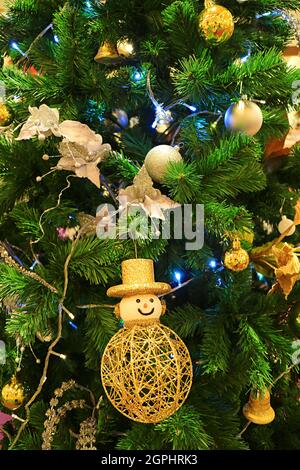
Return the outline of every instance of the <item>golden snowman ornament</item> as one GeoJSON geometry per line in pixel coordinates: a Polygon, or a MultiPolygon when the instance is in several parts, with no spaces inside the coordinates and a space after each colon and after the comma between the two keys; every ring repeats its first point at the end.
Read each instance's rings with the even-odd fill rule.
{"type": "Polygon", "coordinates": [[[199,30],[202,34],[209,45],[215,46],[223,43],[230,39],[234,31],[234,22],[233,17],[230,11],[224,7],[219,5],[216,5],[214,1],[210,0],[205,0],[205,9],[201,13],[199,17],[199,30]]]}
{"type": "Polygon", "coordinates": [[[249,136],[253,136],[258,133],[262,126],[263,122],[263,117],[262,112],[258,105],[252,101],[248,100],[246,96],[243,96],[241,100],[236,103],[232,104],[227,110],[224,117],[225,127],[229,130],[236,132],[240,132],[244,133],[249,136]]]}
{"type": "Polygon", "coordinates": [[[101,364],[101,376],[103,386],[108,398],[116,409],[121,413],[132,420],[142,423],[157,423],[169,417],[179,409],[188,396],[192,382],[192,362],[187,348],[177,334],[165,326],[160,324],[160,318],[164,311],[164,306],[157,295],[168,293],[171,289],[170,285],[154,281],[154,268],[153,261],[149,259],[130,259],[122,262],[122,284],[110,288],[107,293],[109,297],[123,297],[116,307],[115,313],[124,321],[124,328],[115,334],[108,344],[103,354],[101,364]]]}
{"type": "Polygon", "coordinates": [[[248,267],[250,260],[247,251],[242,248],[241,249],[240,241],[237,239],[233,241],[233,245],[231,250],[230,250],[225,253],[224,262],[225,267],[230,270],[235,271],[242,271],[248,267]]]}
{"type": "Polygon", "coordinates": [[[1,395],[1,401],[3,405],[10,410],[14,411],[18,409],[23,403],[25,397],[24,388],[22,384],[17,381],[16,376],[13,376],[10,381],[2,388],[1,395]]]}

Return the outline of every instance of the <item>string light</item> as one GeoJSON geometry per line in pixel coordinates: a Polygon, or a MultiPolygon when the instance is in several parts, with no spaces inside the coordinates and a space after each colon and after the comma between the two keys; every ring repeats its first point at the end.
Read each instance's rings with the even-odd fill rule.
{"type": "Polygon", "coordinates": [[[176,271],[174,274],[175,279],[180,287],[181,284],[181,281],[182,275],[179,271],[176,271]]]}
{"type": "Polygon", "coordinates": [[[53,39],[56,44],[59,44],[60,40],[59,42],[59,39],[58,35],[54,34],[53,39]]]}
{"type": "Polygon", "coordinates": [[[217,261],[214,259],[213,259],[208,262],[210,263],[208,263],[210,268],[215,269],[217,266],[217,261]]]}
{"type": "Polygon", "coordinates": [[[68,322],[71,327],[76,330],[78,330],[78,326],[74,323],[71,321],[68,322]]]}
{"type": "Polygon", "coordinates": [[[11,41],[10,43],[10,47],[15,50],[19,52],[23,57],[27,57],[27,56],[20,48],[17,42],[15,41],[11,41]]]}
{"type": "Polygon", "coordinates": [[[145,76],[145,75],[141,70],[135,69],[132,74],[131,77],[132,80],[137,83],[141,81],[145,76]]]}

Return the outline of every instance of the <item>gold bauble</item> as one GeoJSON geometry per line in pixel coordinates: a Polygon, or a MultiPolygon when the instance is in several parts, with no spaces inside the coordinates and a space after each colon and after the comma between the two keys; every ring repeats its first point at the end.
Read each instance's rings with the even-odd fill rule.
{"type": "Polygon", "coordinates": [[[145,321],[139,324],[135,322],[130,328],[126,322],[126,327],[115,334],[108,344],[102,357],[101,370],[102,384],[109,399],[115,408],[124,415],[132,420],[143,423],[157,423],[169,417],[178,410],[186,399],[190,390],[192,382],[192,364],[188,350],[180,338],[171,330],[158,322],[145,321]]]}
{"type": "Polygon", "coordinates": [[[251,393],[249,398],[249,402],[244,406],[243,411],[244,416],[251,422],[260,425],[265,425],[271,423],[275,417],[275,413],[270,403],[270,394],[267,389],[256,393],[251,393]]]}
{"type": "Polygon", "coordinates": [[[117,46],[118,55],[124,58],[130,58],[134,56],[135,54],[134,46],[133,45],[128,39],[126,39],[118,41],[117,46]]]}
{"type": "Polygon", "coordinates": [[[11,117],[11,113],[7,106],[3,103],[0,103],[0,126],[4,126],[8,124],[9,124],[10,121],[12,116],[11,117]]]}
{"type": "Polygon", "coordinates": [[[230,11],[224,7],[216,4],[210,0],[205,0],[205,9],[201,13],[199,17],[199,29],[202,34],[206,40],[210,45],[215,46],[221,44],[230,39],[234,31],[234,22],[233,17],[230,11]]]}
{"type": "Polygon", "coordinates": [[[160,145],[151,149],[148,153],[145,159],[144,163],[147,171],[150,176],[154,181],[159,183],[163,183],[166,172],[170,163],[174,163],[182,161],[182,157],[177,149],[169,145],[160,145]]]}
{"type": "Polygon", "coordinates": [[[120,61],[120,57],[119,56],[118,51],[115,45],[107,41],[100,46],[100,47],[97,54],[94,59],[97,62],[106,65],[111,65],[119,62],[120,61]]]}
{"type": "Polygon", "coordinates": [[[248,267],[250,260],[247,251],[242,248],[241,248],[239,240],[235,240],[233,243],[233,248],[225,253],[224,264],[227,269],[234,271],[242,271],[248,267]]]}
{"type": "Polygon", "coordinates": [[[3,388],[1,392],[1,401],[4,406],[9,409],[13,411],[18,409],[23,403],[25,396],[24,389],[22,385],[17,380],[15,376],[13,376],[10,381],[10,382],[6,384],[3,388]]]}
{"type": "Polygon", "coordinates": [[[255,103],[246,99],[242,99],[236,103],[231,105],[227,110],[225,114],[224,120],[226,128],[233,131],[238,132],[242,132],[249,136],[253,136],[261,129],[263,122],[263,117],[262,112],[258,105],[255,103]]]}

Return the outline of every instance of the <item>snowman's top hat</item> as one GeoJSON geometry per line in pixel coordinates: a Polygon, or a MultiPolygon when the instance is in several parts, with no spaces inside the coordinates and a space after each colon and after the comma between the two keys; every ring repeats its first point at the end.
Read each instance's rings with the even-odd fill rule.
{"type": "Polygon", "coordinates": [[[161,282],[155,282],[154,273],[154,267],[153,260],[149,259],[143,259],[139,258],[137,259],[130,259],[122,262],[122,284],[120,285],[114,286],[108,289],[107,294],[110,297],[121,297],[130,296],[138,294],[166,294],[171,290],[171,286],[169,284],[161,282]]]}

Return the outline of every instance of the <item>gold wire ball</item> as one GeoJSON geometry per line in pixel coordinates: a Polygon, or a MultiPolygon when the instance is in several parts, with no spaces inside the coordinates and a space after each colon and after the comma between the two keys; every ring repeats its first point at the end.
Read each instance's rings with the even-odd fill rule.
{"type": "Polygon", "coordinates": [[[170,329],[159,323],[153,323],[146,326],[134,325],[130,328],[121,330],[110,340],[103,354],[101,365],[101,372],[102,384],[109,399],[115,408],[124,415],[132,420],[143,423],[157,423],[167,418],[179,409],[188,396],[192,382],[192,362],[187,348],[181,339],[170,329]]]}

